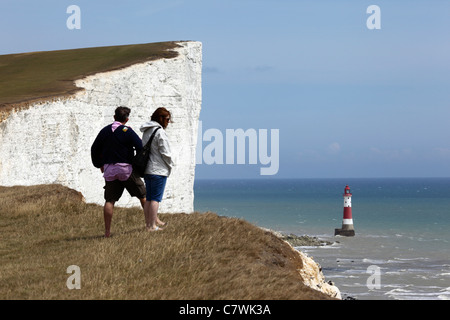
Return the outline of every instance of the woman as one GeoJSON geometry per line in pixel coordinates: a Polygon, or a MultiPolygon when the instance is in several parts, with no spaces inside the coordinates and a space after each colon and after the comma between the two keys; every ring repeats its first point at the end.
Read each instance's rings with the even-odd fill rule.
{"type": "Polygon", "coordinates": [[[165,108],[162,107],[155,110],[151,117],[151,120],[140,127],[140,131],[143,132],[142,143],[146,145],[154,131],[157,130],[151,144],[151,154],[146,168],[144,177],[146,188],[146,201],[144,205],[144,211],[147,231],[156,231],[161,229],[159,228],[167,223],[160,221],[157,215],[160,203],[163,196],[167,178],[170,174],[174,164],[172,160],[168,138],[165,130],[171,120],[171,113],[165,108]]]}

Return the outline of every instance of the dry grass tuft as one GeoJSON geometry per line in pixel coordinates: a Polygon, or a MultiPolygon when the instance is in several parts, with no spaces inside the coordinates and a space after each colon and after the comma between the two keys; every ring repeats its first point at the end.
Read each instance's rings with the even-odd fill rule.
{"type": "Polygon", "coordinates": [[[302,261],[287,244],[272,234],[239,219],[221,217],[213,213],[175,214],[162,214],[161,219],[169,223],[165,230],[150,233],[145,231],[143,213],[140,208],[116,208],[114,213],[111,239],[103,238],[103,219],[101,206],[84,203],[79,192],[57,185],[42,185],[29,187],[0,187],[0,226],[1,230],[0,255],[1,264],[0,283],[0,299],[208,299],[212,300],[227,299],[330,299],[326,295],[304,286],[297,270],[302,267],[302,261]],[[69,276],[65,271],[69,265],[78,265],[81,270],[81,290],[69,290],[65,284],[69,276]]]}

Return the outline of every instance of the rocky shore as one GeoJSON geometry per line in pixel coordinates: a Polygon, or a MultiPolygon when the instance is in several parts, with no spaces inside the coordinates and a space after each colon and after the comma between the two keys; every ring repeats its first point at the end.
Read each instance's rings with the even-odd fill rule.
{"type": "Polygon", "coordinates": [[[293,234],[286,235],[280,234],[279,237],[284,240],[291,244],[293,247],[310,246],[322,246],[331,245],[334,243],[333,242],[322,240],[316,237],[312,237],[307,235],[298,236],[293,234]]]}
{"type": "MultiPolygon", "coordinates": [[[[272,233],[281,239],[289,243],[292,247],[313,246],[321,246],[332,245],[334,242],[323,240],[316,237],[314,237],[306,235],[298,236],[294,234],[285,234],[270,229],[264,228],[260,228],[264,230],[272,233]]],[[[337,240],[336,243],[340,243],[337,240]]]]}

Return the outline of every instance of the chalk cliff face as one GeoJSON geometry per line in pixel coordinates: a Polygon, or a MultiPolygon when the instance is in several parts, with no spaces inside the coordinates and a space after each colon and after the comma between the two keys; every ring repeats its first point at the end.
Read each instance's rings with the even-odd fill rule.
{"type": "Polygon", "coordinates": [[[310,287],[314,289],[322,292],[334,298],[342,299],[340,291],[336,286],[326,281],[320,267],[312,258],[308,256],[304,253],[296,250],[296,251],[301,258],[303,262],[303,268],[299,270],[299,272],[303,279],[305,284],[310,287]]]}
{"type": "Polygon", "coordinates": [[[324,245],[322,241],[316,238],[306,236],[298,237],[292,234],[287,236],[269,229],[261,228],[264,230],[272,233],[276,236],[285,241],[288,246],[290,246],[293,252],[298,255],[302,262],[302,268],[297,269],[303,280],[304,284],[313,289],[323,292],[333,298],[342,299],[340,291],[336,286],[329,281],[327,282],[320,266],[309,256],[301,251],[296,249],[295,247],[308,246],[315,246],[324,245]]]}
{"type": "MultiPolygon", "coordinates": [[[[159,107],[165,107],[171,111],[173,121],[166,130],[170,140],[175,166],[167,182],[165,194],[159,212],[193,212],[193,188],[195,169],[195,153],[199,115],[201,107],[201,77],[202,47],[200,42],[179,42],[180,47],[176,49],[179,54],[175,58],[150,61],[133,65],[124,69],[95,74],[76,81],[75,85],[84,89],[68,97],[63,97],[33,104],[28,108],[18,109],[12,112],[0,124],[0,186],[49,184],[58,183],[81,192],[87,202],[104,204],[103,191],[104,181],[100,170],[92,166],[90,154],[90,148],[98,132],[105,126],[113,122],[114,109],[122,104],[131,108],[130,120],[127,124],[141,136],[140,125],[149,120],[154,110],[159,107]]],[[[115,205],[128,207],[140,205],[138,199],[130,197],[125,190],[121,200],[115,205]]]]}

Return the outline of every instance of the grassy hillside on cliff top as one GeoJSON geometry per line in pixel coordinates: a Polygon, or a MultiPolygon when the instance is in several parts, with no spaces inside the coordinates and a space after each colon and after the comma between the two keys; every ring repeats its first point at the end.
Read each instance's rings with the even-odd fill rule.
{"type": "Polygon", "coordinates": [[[178,46],[175,42],[156,43],[101,47],[67,50],[36,52],[4,55],[0,55],[0,107],[10,104],[69,94],[79,89],[73,85],[73,81],[88,75],[121,68],[140,62],[162,58],[173,58],[178,54],[170,50],[178,46]]]}
{"type": "Polygon", "coordinates": [[[0,252],[0,299],[207,299],[214,300],[231,299],[332,299],[327,296],[304,285],[297,270],[302,268],[302,261],[289,245],[272,234],[240,219],[221,217],[213,213],[167,214],[160,217],[169,223],[165,230],[154,232],[144,232],[144,221],[142,209],[136,208],[116,208],[113,218],[111,238],[103,238],[103,212],[101,206],[84,203],[79,192],[57,185],[45,185],[26,187],[0,187],[0,227],[1,231],[0,252]],[[81,290],[69,290],[66,285],[68,277],[67,268],[72,265],[79,265],[81,273],[81,290]]]}

